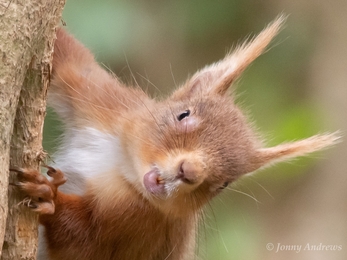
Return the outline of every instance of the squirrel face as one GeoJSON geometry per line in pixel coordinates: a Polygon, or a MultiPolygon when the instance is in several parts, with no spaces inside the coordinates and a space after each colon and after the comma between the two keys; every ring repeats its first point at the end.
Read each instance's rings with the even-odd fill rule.
{"type": "Polygon", "coordinates": [[[182,215],[198,209],[228,185],[239,177],[275,162],[312,152],[332,144],[339,138],[335,135],[318,135],[304,140],[263,149],[260,142],[240,110],[235,104],[233,96],[228,95],[228,89],[236,79],[255,58],[260,55],[277,32],[284,19],[280,18],[270,25],[251,42],[242,46],[219,62],[206,67],[197,73],[167,99],[161,102],[140,100],[142,104],[130,117],[134,119],[127,122],[121,132],[125,135],[124,143],[132,160],[130,164],[134,165],[136,177],[133,184],[142,195],[166,213],[182,215]]]}
{"type": "Polygon", "coordinates": [[[127,128],[124,133],[129,135],[126,143],[134,154],[129,156],[135,160],[134,165],[138,165],[137,170],[139,185],[136,185],[142,194],[157,206],[166,211],[177,213],[187,209],[191,210],[200,208],[203,204],[243,174],[249,172],[249,165],[256,152],[257,141],[254,134],[242,113],[234,103],[233,98],[227,95],[223,96],[210,93],[207,97],[202,94],[191,96],[191,88],[187,86],[186,98],[175,99],[175,95],[161,102],[148,105],[133,116],[135,122],[142,122],[135,125],[129,122],[127,128]],[[182,208],[182,203],[188,205],[182,208]],[[136,132],[137,138],[133,138],[136,132]]]}

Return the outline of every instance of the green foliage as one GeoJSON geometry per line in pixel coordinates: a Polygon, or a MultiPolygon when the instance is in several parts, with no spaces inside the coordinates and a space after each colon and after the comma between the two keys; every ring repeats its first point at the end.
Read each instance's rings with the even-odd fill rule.
{"type": "Polygon", "coordinates": [[[56,113],[50,108],[48,106],[47,113],[45,120],[43,134],[43,146],[46,151],[47,151],[49,156],[53,155],[55,151],[58,144],[59,137],[61,136],[62,132],[62,126],[60,122],[57,117],[56,113]]]}

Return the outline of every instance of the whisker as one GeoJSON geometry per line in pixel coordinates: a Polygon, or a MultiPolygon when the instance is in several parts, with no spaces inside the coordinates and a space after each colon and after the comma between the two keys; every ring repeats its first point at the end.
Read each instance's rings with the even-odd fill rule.
{"type": "Polygon", "coordinates": [[[100,63],[103,67],[103,69],[104,67],[106,71],[112,76],[117,79],[118,79],[117,75],[113,72],[111,68],[104,63],[102,62],[100,63]]]}
{"type": "Polygon", "coordinates": [[[134,74],[131,68],[130,69],[130,65],[127,57],[125,53],[124,54],[125,60],[131,76],[133,79],[136,85],[136,86],[140,87],[140,86],[137,81],[135,76],[134,75],[134,74]]]}
{"type": "Polygon", "coordinates": [[[139,76],[152,86],[161,94],[162,94],[162,93],[161,89],[157,87],[154,83],[149,80],[148,77],[146,77],[139,73],[136,74],[139,76]]]}
{"type": "Polygon", "coordinates": [[[167,256],[164,260],[170,259],[169,258],[171,254],[172,256],[173,251],[176,249],[177,245],[175,245],[172,250],[171,250],[167,256]]]}
{"type": "Polygon", "coordinates": [[[175,88],[179,87],[178,86],[175,79],[172,68],[172,64],[170,62],[170,71],[173,81],[175,88]]]}
{"type": "Polygon", "coordinates": [[[254,193],[253,196],[245,192],[235,189],[234,189],[230,187],[227,188],[227,189],[235,192],[238,193],[242,194],[252,199],[256,202],[261,204],[261,202],[254,197],[254,193]]]}
{"type": "Polygon", "coordinates": [[[251,180],[263,189],[274,201],[275,199],[269,191],[262,185],[257,181],[252,178],[249,179],[251,180]]]}

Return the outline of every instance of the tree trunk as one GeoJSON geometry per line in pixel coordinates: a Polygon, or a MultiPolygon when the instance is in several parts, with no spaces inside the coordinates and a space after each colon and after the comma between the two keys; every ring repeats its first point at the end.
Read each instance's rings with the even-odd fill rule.
{"type": "MultiPolygon", "coordinates": [[[[37,248],[37,215],[19,205],[23,198],[11,185],[8,190],[9,176],[9,166],[29,167],[38,169],[40,161],[45,157],[42,148],[42,135],[43,121],[46,109],[46,96],[51,68],[51,62],[56,28],[60,19],[65,0],[28,0],[24,1],[14,0],[0,0],[0,47],[2,60],[0,64],[0,124],[1,128],[0,135],[0,243],[2,246],[1,259],[35,259],[37,248]]],[[[16,182],[11,175],[10,182],[16,182]]]]}

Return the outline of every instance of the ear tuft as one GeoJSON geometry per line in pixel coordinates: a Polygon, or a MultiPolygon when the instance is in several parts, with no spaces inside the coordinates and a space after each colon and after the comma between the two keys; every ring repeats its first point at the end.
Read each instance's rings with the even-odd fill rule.
{"type": "Polygon", "coordinates": [[[341,138],[339,132],[334,132],[336,133],[318,135],[312,136],[312,137],[294,142],[281,144],[277,146],[268,148],[263,148],[258,150],[255,162],[254,162],[252,171],[262,167],[265,167],[274,163],[287,160],[293,158],[307,155],[307,154],[327,148],[340,142],[341,138]]]}
{"type": "Polygon", "coordinates": [[[198,72],[181,88],[174,93],[173,98],[177,99],[186,97],[196,93],[212,93],[224,95],[228,89],[242,73],[256,58],[262,54],[272,39],[276,36],[285,20],[285,16],[281,15],[264,29],[259,35],[252,40],[244,43],[238,47],[232,52],[229,54],[222,60],[206,67],[198,72]]]}

